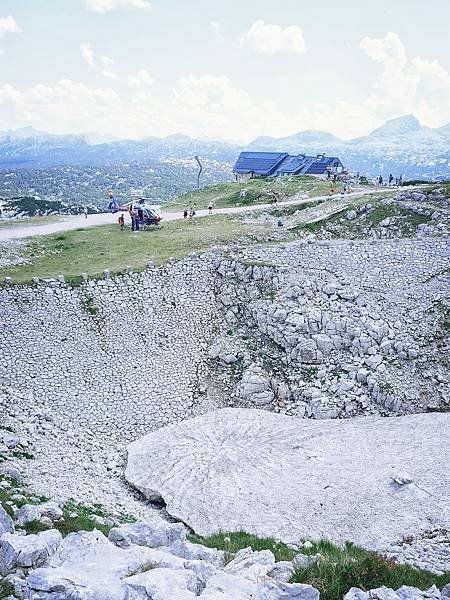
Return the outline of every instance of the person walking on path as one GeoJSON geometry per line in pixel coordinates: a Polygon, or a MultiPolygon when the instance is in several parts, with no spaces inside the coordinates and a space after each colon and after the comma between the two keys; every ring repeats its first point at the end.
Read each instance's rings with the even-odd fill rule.
{"type": "Polygon", "coordinates": [[[83,212],[85,218],[86,220],[88,216],[88,212],[87,207],[84,207],[83,212]]]}
{"type": "Polygon", "coordinates": [[[121,231],[125,230],[124,229],[124,218],[123,214],[120,214],[118,217],[118,223],[121,231]]]}
{"type": "Polygon", "coordinates": [[[213,207],[212,203],[209,203],[208,208],[209,213],[211,216],[213,207]]]}
{"type": "Polygon", "coordinates": [[[184,219],[187,219],[188,217],[188,210],[186,209],[184,209],[183,216],[184,219]]]}
{"type": "Polygon", "coordinates": [[[189,220],[191,220],[192,221],[195,214],[195,211],[193,206],[190,207],[189,216],[189,220]]]}

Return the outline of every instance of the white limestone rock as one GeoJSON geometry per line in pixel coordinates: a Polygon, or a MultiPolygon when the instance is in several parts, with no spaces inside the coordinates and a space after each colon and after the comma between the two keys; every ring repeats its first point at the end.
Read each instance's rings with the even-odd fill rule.
{"type": "Polygon", "coordinates": [[[269,404],[274,400],[274,393],[271,387],[270,381],[267,375],[262,368],[256,365],[251,365],[244,373],[241,381],[237,389],[237,396],[242,400],[257,406],[263,406],[269,404]]]}
{"type": "Polygon", "coordinates": [[[169,546],[161,549],[181,558],[189,560],[200,560],[208,562],[218,568],[223,567],[225,562],[223,551],[207,547],[200,544],[195,544],[185,540],[177,540],[169,546]]]}
{"type": "Polygon", "coordinates": [[[184,526],[180,523],[169,523],[161,519],[152,523],[136,522],[122,525],[112,528],[108,537],[110,541],[120,548],[124,548],[133,545],[145,546],[149,548],[156,548],[169,545],[177,541],[183,542],[186,538],[186,531],[184,526]]]}
{"type": "Polygon", "coordinates": [[[272,570],[267,573],[268,576],[278,581],[289,582],[295,570],[292,561],[280,561],[276,562],[272,570]]]}
{"type": "Polygon", "coordinates": [[[434,585],[426,591],[410,586],[403,586],[395,591],[392,589],[385,586],[367,591],[352,587],[344,596],[344,600],[369,600],[376,598],[379,600],[424,600],[428,599],[433,600],[440,600],[441,594],[437,587],[434,585]]]}
{"type": "Polygon", "coordinates": [[[0,536],[4,533],[14,533],[15,531],[13,520],[11,518],[1,505],[0,507],[0,536]]]}
{"type": "Polygon", "coordinates": [[[159,568],[155,568],[148,571],[123,579],[126,587],[136,592],[140,593],[142,598],[149,598],[153,600],[187,600],[197,598],[198,584],[196,576],[192,571],[187,571],[159,568]]]}
{"type": "Polygon", "coordinates": [[[48,530],[37,534],[24,536],[7,532],[0,537],[0,575],[6,576],[18,569],[32,569],[47,564],[50,558],[56,551],[61,542],[62,537],[59,531],[55,530],[48,530]]]}
{"type": "Polygon", "coordinates": [[[419,414],[393,418],[368,417],[355,420],[314,421],[248,409],[223,409],[157,430],[129,445],[125,478],[149,498],[158,493],[165,500],[168,512],[186,523],[201,535],[243,529],[256,535],[272,537],[293,544],[301,538],[327,538],[339,543],[349,539],[368,547],[383,548],[406,535],[413,535],[429,527],[430,521],[437,527],[450,528],[449,517],[444,505],[435,501],[434,497],[446,497],[446,469],[450,460],[450,413],[419,414]],[[391,477],[401,470],[410,471],[418,486],[393,486],[391,477]],[[280,512],[280,497],[283,501],[280,512]]]}
{"type": "Polygon", "coordinates": [[[249,600],[253,599],[257,600],[258,596],[258,584],[242,578],[238,576],[228,573],[222,571],[208,581],[207,585],[200,597],[203,600],[249,600]]]}
{"type": "Polygon", "coordinates": [[[41,507],[38,505],[24,504],[15,514],[15,519],[18,525],[24,525],[28,523],[36,520],[40,520],[42,513],[41,507]]]}
{"type": "Polygon", "coordinates": [[[265,575],[272,570],[275,564],[275,559],[273,553],[269,550],[258,551],[254,552],[251,547],[247,547],[238,551],[232,561],[231,561],[225,566],[224,571],[253,581],[265,575]]]}
{"type": "Polygon", "coordinates": [[[75,600],[122,600],[126,598],[132,600],[144,600],[145,596],[137,592],[126,596],[127,590],[124,583],[119,579],[110,574],[98,573],[97,577],[93,572],[75,571],[61,567],[57,569],[45,568],[40,568],[31,572],[27,579],[27,592],[29,598],[39,598],[39,600],[65,600],[69,598],[75,600]]]}

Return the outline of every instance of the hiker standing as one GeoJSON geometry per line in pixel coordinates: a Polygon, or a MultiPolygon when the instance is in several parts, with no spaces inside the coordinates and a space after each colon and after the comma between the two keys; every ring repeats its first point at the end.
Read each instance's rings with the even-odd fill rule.
{"type": "Polygon", "coordinates": [[[88,211],[87,207],[84,207],[83,212],[85,219],[87,219],[88,215],[88,211]]]}
{"type": "Polygon", "coordinates": [[[212,211],[213,207],[211,202],[208,207],[208,209],[210,216],[212,213],[212,211]]]}
{"type": "Polygon", "coordinates": [[[188,210],[186,209],[184,209],[183,216],[184,219],[187,219],[188,217],[188,210]]]}
{"type": "Polygon", "coordinates": [[[189,213],[189,220],[192,220],[195,214],[195,211],[193,207],[191,205],[189,213]]]}

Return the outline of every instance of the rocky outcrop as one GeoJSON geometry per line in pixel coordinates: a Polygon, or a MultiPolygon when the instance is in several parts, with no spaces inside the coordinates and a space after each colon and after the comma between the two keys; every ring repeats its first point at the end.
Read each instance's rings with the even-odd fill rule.
{"type": "Polygon", "coordinates": [[[253,552],[251,548],[242,549],[225,567],[223,552],[197,544],[187,543],[185,528],[179,524],[172,524],[159,520],[151,523],[137,522],[112,529],[108,539],[99,531],[71,533],[63,540],[52,531],[36,536],[16,536],[22,539],[21,549],[28,549],[19,560],[10,553],[0,552],[0,571],[14,587],[17,597],[44,600],[186,600],[198,598],[205,600],[278,600],[319,600],[319,592],[309,585],[288,583],[277,575],[277,564],[271,551],[253,552]],[[171,542],[167,547],[161,544],[171,542]]]}
{"type": "MultiPolygon", "coordinates": [[[[227,328],[227,343],[232,344],[234,360],[232,381],[240,371],[242,380],[229,390],[238,406],[253,406],[248,400],[250,369],[262,369],[259,375],[269,381],[277,402],[269,402],[270,393],[264,398],[271,409],[297,417],[330,418],[374,414],[389,415],[449,408],[448,373],[445,355],[445,325],[432,315],[439,310],[444,316],[449,309],[445,298],[446,278],[444,274],[449,251],[446,240],[429,241],[396,240],[383,245],[364,242],[296,243],[274,248],[259,247],[216,258],[217,294],[227,328]],[[439,355],[431,349],[429,339],[442,339],[442,351],[439,355]],[[432,375],[427,373],[426,365],[432,365],[432,375]]],[[[224,375],[227,361],[220,361],[224,375]]]]}
{"type": "Polygon", "coordinates": [[[450,414],[423,414],[396,418],[316,421],[296,419],[259,410],[239,409],[224,409],[171,426],[145,436],[128,446],[127,480],[148,497],[158,495],[164,499],[169,513],[185,522],[201,535],[244,529],[248,532],[289,542],[304,538],[320,539],[325,537],[339,543],[349,539],[366,547],[383,548],[406,535],[414,535],[429,528],[430,523],[450,528],[449,516],[445,503],[437,500],[446,497],[446,470],[450,459],[450,414]],[[409,472],[413,482],[399,486],[392,478],[402,471],[409,472]]]}

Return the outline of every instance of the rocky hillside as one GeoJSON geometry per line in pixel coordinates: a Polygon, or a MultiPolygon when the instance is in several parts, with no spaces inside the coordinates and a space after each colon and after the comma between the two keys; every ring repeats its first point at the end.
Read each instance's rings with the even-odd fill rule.
{"type": "MultiPolygon", "coordinates": [[[[370,600],[441,600],[449,597],[450,545],[447,492],[449,385],[449,297],[448,189],[436,186],[364,197],[340,196],[329,200],[301,199],[295,203],[239,213],[236,222],[259,222],[260,237],[243,237],[240,229],[218,247],[217,238],[179,260],[167,258],[157,267],[146,258],[141,271],[81,278],[73,285],[60,278],[37,276],[27,285],[8,280],[0,289],[0,596],[32,600],[173,600],[199,597],[208,600],[319,600],[370,600]]],[[[207,216],[185,226],[206,233],[213,219],[207,216]]]]}

